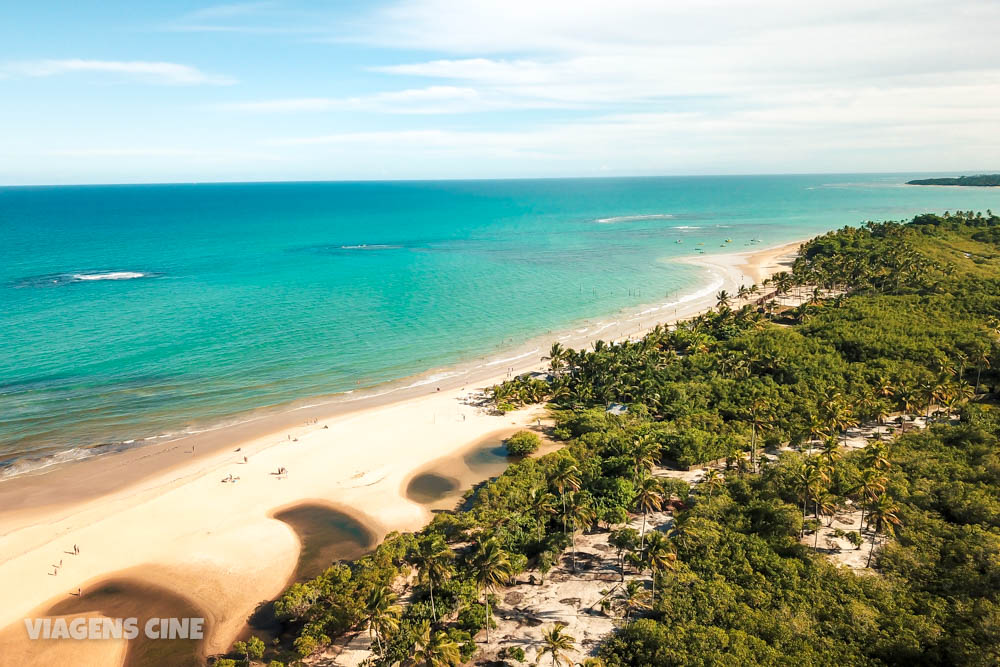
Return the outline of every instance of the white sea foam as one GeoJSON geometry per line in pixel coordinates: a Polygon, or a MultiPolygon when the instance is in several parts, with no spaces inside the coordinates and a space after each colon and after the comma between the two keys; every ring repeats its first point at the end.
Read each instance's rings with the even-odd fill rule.
{"type": "Polygon", "coordinates": [[[540,351],[538,347],[528,352],[523,353],[523,354],[511,357],[492,361],[486,363],[485,366],[491,366],[518,360],[522,359],[531,355],[536,354],[540,351]]]}
{"type": "Polygon", "coordinates": [[[603,224],[609,224],[613,223],[645,220],[654,219],[667,219],[675,217],[670,214],[646,214],[644,215],[631,215],[612,217],[597,219],[596,222],[603,224]]]}
{"type": "Polygon", "coordinates": [[[673,229],[682,230],[686,230],[701,229],[701,227],[699,226],[675,226],[671,228],[673,229]]]}
{"type": "Polygon", "coordinates": [[[448,372],[436,373],[416,381],[401,388],[401,389],[405,389],[423,386],[454,377],[464,375],[469,371],[455,371],[453,372],[448,372]]]}
{"type": "Polygon", "coordinates": [[[619,324],[618,320],[613,322],[606,323],[596,328],[592,333],[593,336],[609,328],[619,324]]]}
{"type": "Polygon", "coordinates": [[[147,277],[147,273],[128,271],[119,271],[115,272],[98,273],[84,274],[73,274],[72,278],[76,280],[83,281],[114,280],[126,280],[147,277]]]}

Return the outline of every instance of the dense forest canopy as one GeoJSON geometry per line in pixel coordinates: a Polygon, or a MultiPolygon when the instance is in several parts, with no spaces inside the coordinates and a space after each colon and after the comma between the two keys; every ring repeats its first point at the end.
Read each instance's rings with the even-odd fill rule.
{"type": "Polygon", "coordinates": [[[908,181],[907,184],[914,185],[968,186],[986,187],[993,186],[1000,186],[1000,174],[983,174],[981,175],[939,178],[919,179],[908,181]]]}
{"type": "MultiPolygon", "coordinates": [[[[1000,412],[996,407],[1000,346],[1000,217],[961,212],[839,229],[808,242],[788,270],[732,296],[721,292],[717,309],[672,328],[658,328],[640,340],[569,351],[554,344],[549,356],[552,381],[519,378],[492,389],[499,410],[547,400],[556,418],[555,436],[565,447],[541,458],[526,458],[475,491],[461,510],[440,513],[419,534],[391,535],[373,553],[353,563],[336,564],[314,580],[292,586],[275,605],[287,633],[273,657],[290,662],[314,654],[347,630],[364,630],[373,636],[372,664],[460,664],[488,645],[492,615],[511,576],[528,571],[543,577],[582,531],[611,531],[609,542],[620,546],[628,612],[615,619],[619,629],[593,650],[593,665],[1000,665],[1000,412]],[[811,537],[837,512],[862,513],[854,544],[864,549],[861,570],[839,567],[824,555],[811,537]],[[637,534],[626,522],[672,503],[675,509],[669,530],[637,534]],[[857,448],[844,447],[847,431],[857,425],[892,423],[896,429],[857,448]],[[666,465],[688,466],[718,462],[695,486],[656,474],[666,465]],[[607,411],[611,403],[628,406],[624,415],[607,411]]],[[[556,625],[546,636],[546,646],[572,643],[556,625]]],[[[525,657],[512,652],[504,660],[513,665],[525,657]]]]}

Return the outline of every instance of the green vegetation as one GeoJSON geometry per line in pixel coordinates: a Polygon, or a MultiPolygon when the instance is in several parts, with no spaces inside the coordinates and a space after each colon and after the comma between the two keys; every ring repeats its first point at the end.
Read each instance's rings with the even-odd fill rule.
{"type": "MultiPolygon", "coordinates": [[[[919,216],[907,224],[873,223],[826,234],[808,243],[792,267],[759,287],[760,305],[738,305],[754,288],[673,329],[658,328],[638,342],[596,343],[591,351],[553,348],[551,382],[519,378],[494,389],[497,406],[548,399],[564,448],[545,456],[517,461],[501,476],[479,487],[460,511],[439,513],[418,535],[392,534],[372,553],[353,563],[334,565],[314,580],[291,586],[274,606],[286,629],[279,657],[287,662],[316,652],[347,631],[372,633],[375,664],[454,664],[497,640],[489,630],[504,585],[528,569],[543,577],[556,561],[575,568],[575,540],[580,531],[609,530],[623,582],[601,605],[622,623],[599,649],[605,665],[995,665],[1000,660],[1000,414],[995,405],[1000,347],[1000,254],[995,243],[1000,217],[960,214],[919,216]],[[819,534],[836,514],[856,516],[858,528],[840,532],[860,558],[859,573],[836,565],[823,555],[819,534]],[[720,461],[696,486],[657,475],[664,463],[691,466],[720,461]],[[846,448],[848,429],[866,423],[878,434],[863,448],[846,448]],[[646,515],[670,508],[675,518],[667,533],[647,527],[646,515]],[[613,402],[629,406],[622,416],[606,411],[613,402]]],[[[562,661],[576,641],[556,625],[535,649],[535,660],[562,661]]]]}
{"type": "Polygon", "coordinates": [[[919,179],[908,181],[907,184],[916,185],[939,185],[962,186],[1000,186],[1000,174],[966,176],[962,176],[955,178],[941,178],[919,179]]]}
{"type": "Polygon", "coordinates": [[[534,432],[522,430],[516,433],[508,439],[505,443],[508,455],[513,456],[527,456],[537,451],[541,443],[540,437],[534,432]]]}

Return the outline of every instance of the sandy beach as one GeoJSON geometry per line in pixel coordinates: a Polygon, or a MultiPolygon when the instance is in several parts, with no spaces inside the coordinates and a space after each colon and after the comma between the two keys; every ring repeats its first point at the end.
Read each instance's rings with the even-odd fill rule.
{"type": "Polygon", "coordinates": [[[689,317],[715,305],[715,293],[754,283],[782,268],[802,242],[772,248],[684,259],[706,271],[701,287],[667,305],[653,304],[583,324],[563,333],[550,333],[496,353],[496,358],[457,365],[353,396],[264,411],[241,424],[172,441],[53,467],[0,482],[0,653],[12,664],[121,664],[124,648],[116,642],[28,642],[22,618],[39,616],[77,591],[111,578],[127,577],[178,593],[205,615],[209,632],[202,648],[211,655],[227,648],[258,604],[279,594],[295,570],[301,548],[295,531],[273,514],[305,502],[327,504],[346,510],[380,539],[388,531],[417,529],[430,519],[430,508],[407,498],[406,485],[416,472],[488,438],[500,439],[545,417],[542,406],[498,416],[476,405],[477,394],[509,376],[546,367],[540,358],[555,339],[568,347],[588,346],[595,339],[616,340],[636,336],[655,325],[689,317]]]}

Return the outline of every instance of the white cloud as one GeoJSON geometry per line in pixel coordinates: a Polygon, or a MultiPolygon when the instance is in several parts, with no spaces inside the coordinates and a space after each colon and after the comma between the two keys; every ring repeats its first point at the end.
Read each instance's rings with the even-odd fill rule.
{"type": "Polygon", "coordinates": [[[178,85],[227,85],[235,83],[235,79],[223,76],[208,74],[194,67],[177,63],[146,61],[115,61],[76,59],[50,59],[41,60],[12,62],[0,65],[0,71],[10,77],[45,77],[78,73],[104,74],[130,77],[151,83],[178,85]]]}
{"type": "Polygon", "coordinates": [[[194,160],[200,162],[212,162],[223,163],[235,160],[280,161],[281,157],[272,153],[257,151],[235,151],[227,149],[187,148],[149,146],[145,147],[101,147],[57,149],[42,153],[47,157],[90,159],[97,158],[110,158],[127,161],[148,159],[152,158],[168,160],[194,160]]]}
{"type": "Polygon", "coordinates": [[[448,53],[457,57],[402,62],[373,68],[380,73],[429,79],[474,88],[482,94],[528,105],[543,100],[551,103],[602,108],[616,105],[656,103],[670,110],[691,97],[704,107],[728,103],[735,107],[787,92],[873,86],[889,89],[958,78],[970,82],[999,71],[993,27],[1000,24],[1000,3],[975,0],[956,0],[944,7],[936,0],[847,0],[823,4],[776,0],[747,3],[740,0],[621,0],[612,4],[601,0],[551,0],[545,3],[492,0],[471,3],[448,0],[413,0],[374,11],[351,39],[380,46],[448,53]]]}
{"type": "Polygon", "coordinates": [[[467,165],[468,172],[447,175],[484,176],[480,168],[510,169],[505,175],[525,175],[585,174],[598,169],[611,173],[753,173],[783,171],[936,170],[980,165],[1000,148],[994,119],[1000,116],[1000,100],[990,96],[988,86],[960,86],[898,89],[833,89],[785,95],[768,106],[735,110],[631,113],[610,114],[571,122],[549,122],[522,130],[415,130],[348,132],[277,139],[266,143],[314,161],[338,161],[363,153],[366,159],[405,164],[467,165]]]}
{"type": "Polygon", "coordinates": [[[547,100],[515,100],[509,96],[469,87],[449,86],[432,86],[423,88],[383,92],[365,96],[338,98],[325,97],[291,98],[223,104],[219,107],[224,110],[263,113],[322,112],[327,111],[372,112],[395,114],[446,114],[533,108],[547,108],[566,107],[563,103],[547,100]]]}

